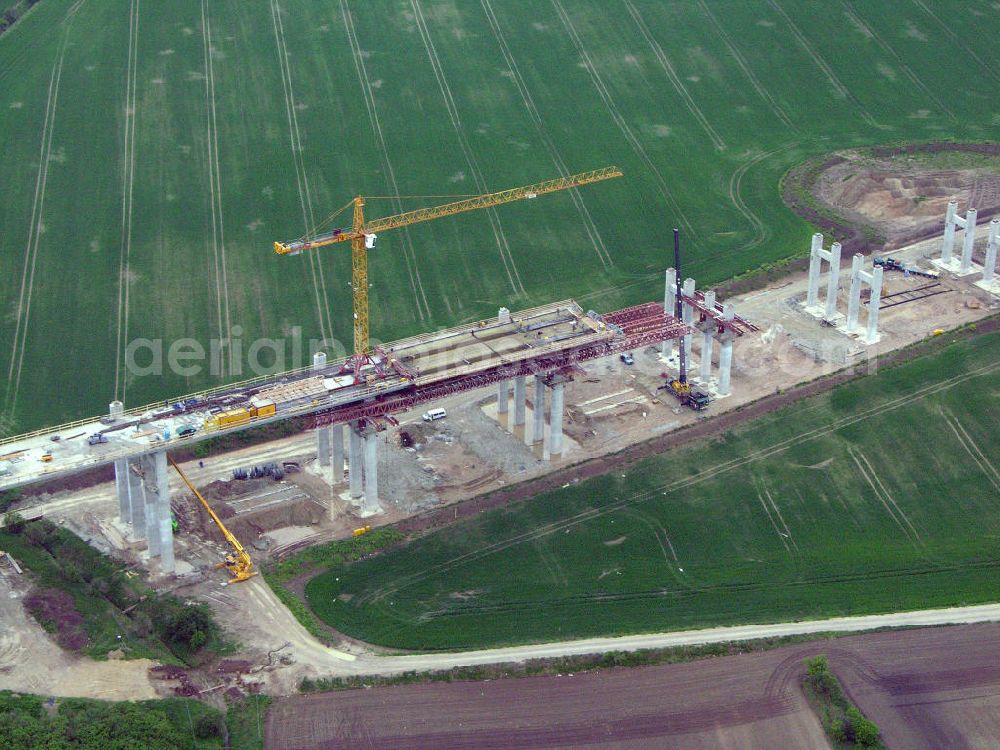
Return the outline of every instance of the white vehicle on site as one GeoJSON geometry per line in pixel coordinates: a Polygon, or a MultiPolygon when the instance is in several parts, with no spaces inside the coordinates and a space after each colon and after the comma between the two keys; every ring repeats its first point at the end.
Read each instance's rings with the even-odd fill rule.
{"type": "Polygon", "coordinates": [[[442,408],[435,408],[427,411],[422,414],[422,419],[426,422],[430,422],[445,418],[447,414],[446,410],[442,408]]]}

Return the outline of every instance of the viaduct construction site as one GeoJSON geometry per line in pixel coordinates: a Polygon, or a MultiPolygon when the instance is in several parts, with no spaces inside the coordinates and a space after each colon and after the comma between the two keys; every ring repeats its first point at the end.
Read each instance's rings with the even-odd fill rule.
{"type": "MultiPolygon", "coordinates": [[[[813,235],[807,276],[798,283],[802,290],[766,291],[720,303],[714,290],[698,291],[694,279],[682,277],[676,232],[674,267],[666,270],[663,299],[605,313],[587,309],[570,299],[519,311],[501,307],[495,317],[378,346],[368,343],[367,253],[375,247],[378,232],[443,216],[537,196],[621,175],[610,168],[365,223],[362,198],[353,199],[353,226],[274,246],[279,255],[292,255],[341,242],[351,242],[355,354],[335,361],[316,351],[310,366],[130,409],[115,401],[104,415],[5,439],[0,444],[0,489],[58,480],[103,465],[113,464],[119,527],[157,561],[156,572],[168,575],[176,570],[168,451],[189,450],[200,441],[304,416],[315,436],[314,461],[330,489],[330,503],[343,502],[355,518],[369,518],[386,511],[381,483],[395,479],[379,469],[386,431],[416,407],[429,407],[422,419],[430,424],[447,413],[438,405],[461,393],[495,393],[483,411],[517,444],[532,451],[543,467],[562,460],[566,451],[566,388],[579,382],[578,416],[599,418],[605,410],[625,406],[645,415],[661,392],[676,414],[696,412],[733,394],[734,343],[754,332],[744,352],[764,363],[755,375],[749,362],[738,368],[747,378],[740,403],[772,392],[786,381],[799,382],[871,354],[881,338],[879,311],[891,308],[907,324],[890,328],[894,346],[932,333],[912,324],[914,303],[977,293],[985,304],[966,301],[954,323],[977,318],[996,303],[995,267],[1000,221],[990,223],[983,264],[974,264],[975,212],[961,218],[950,204],[943,239],[870,260],[856,254],[844,284],[839,243],[825,249],[822,235],[813,235]],[[591,397],[584,386],[593,379],[583,367],[597,365],[631,373],[633,386],[591,397]],[[786,373],[770,353],[783,336],[801,362],[786,373]],[[646,396],[634,384],[643,367],[651,375],[646,396]],[[957,229],[964,233],[961,259],[951,257],[957,229]]],[[[684,418],[644,427],[629,439],[637,441],[681,425],[684,418]]],[[[614,449],[611,443],[593,448],[596,453],[614,449]]]]}

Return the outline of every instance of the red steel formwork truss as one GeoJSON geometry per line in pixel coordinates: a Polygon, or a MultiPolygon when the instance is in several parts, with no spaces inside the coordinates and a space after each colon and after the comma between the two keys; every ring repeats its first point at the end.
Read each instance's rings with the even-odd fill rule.
{"type": "Polygon", "coordinates": [[[731,320],[725,320],[723,316],[723,305],[717,301],[712,309],[706,304],[704,293],[700,291],[696,291],[693,297],[682,295],[684,301],[699,312],[699,321],[703,322],[709,318],[713,319],[717,324],[717,330],[720,334],[728,330],[736,336],[741,336],[746,333],[759,331],[758,327],[749,321],[737,315],[731,320]]]}
{"type": "Polygon", "coordinates": [[[517,377],[537,375],[551,376],[558,373],[570,378],[576,370],[578,363],[658,343],[670,339],[677,339],[694,331],[671,315],[665,314],[661,304],[647,303],[601,316],[600,320],[621,332],[613,338],[513,363],[503,363],[493,368],[424,385],[411,385],[405,389],[374,397],[366,402],[355,403],[313,414],[313,423],[315,427],[333,424],[375,419],[406,411],[420,404],[437,400],[450,395],[487,386],[517,377]]]}

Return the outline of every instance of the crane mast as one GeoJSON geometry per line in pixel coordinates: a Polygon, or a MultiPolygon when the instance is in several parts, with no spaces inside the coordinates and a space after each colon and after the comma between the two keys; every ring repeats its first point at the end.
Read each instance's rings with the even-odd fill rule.
{"type": "Polygon", "coordinates": [[[351,241],[354,356],[350,360],[349,369],[353,369],[357,378],[361,367],[370,362],[372,352],[369,336],[368,272],[367,251],[374,248],[378,233],[452,215],[496,206],[549,193],[577,187],[621,176],[622,172],[614,166],[497,192],[489,193],[432,207],[421,208],[368,221],[364,217],[365,198],[357,195],[353,200],[353,219],[351,229],[339,229],[287,242],[274,242],[274,251],[280,255],[291,255],[337,243],[351,241]]]}

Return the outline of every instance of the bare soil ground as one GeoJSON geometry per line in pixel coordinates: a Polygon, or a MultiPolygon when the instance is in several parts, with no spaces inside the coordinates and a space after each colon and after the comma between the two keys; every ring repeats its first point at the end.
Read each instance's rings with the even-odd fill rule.
{"type": "Polygon", "coordinates": [[[969,207],[977,208],[980,220],[996,214],[1000,208],[1000,175],[987,169],[937,169],[916,167],[891,157],[863,158],[848,153],[842,162],[832,165],[821,174],[815,186],[817,197],[844,215],[877,227],[887,239],[886,249],[899,247],[939,232],[949,201],[958,202],[960,215],[969,207]]]}
{"type": "Polygon", "coordinates": [[[770,692],[764,689],[782,655],[774,653],[686,664],[482,682],[442,683],[348,691],[280,699],[268,714],[266,748],[324,749],[345,747],[426,749],[473,748],[514,750],[520,748],[674,748],[681,750],[717,747],[748,748],[791,747],[820,750],[828,747],[820,726],[795,683],[770,692]]]}
{"type": "Polygon", "coordinates": [[[385,748],[627,748],[828,748],[820,726],[804,699],[800,689],[804,658],[824,652],[852,699],[879,725],[889,748],[994,748],[1000,733],[1000,624],[984,624],[865,634],[780,648],[766,653],[721,657],[682,664],[492,681],[384,687],[278,699],[268,717],[266,747],[311,750],[346,747],[385,748]]]}
{"type": "Polygon", "coordinates": [[[154,663],[146,659],[123,661],[110,660],[98,662],[63,650],[24,610],[22,602],[30,586],[27,578],[6,570],[0,576],[0,684],[0,688],[63,697],[85,697],[109,700],[132,700],[154,698],[157,694],[147,672],[154,663]]]}
{"type": "Polygon", "coordinates": [[[905,146],[842,151],[821,160],[812,160],[793,169],[784,182],[784,200],[795,212],[841,240],[848,253],[891,250],[927,239],[940,233],[948,202],[955,201],[962,217],[968,208],[977,208],[979,222],[1000,213],[1000,144],[927,143],[905,146]]]}

